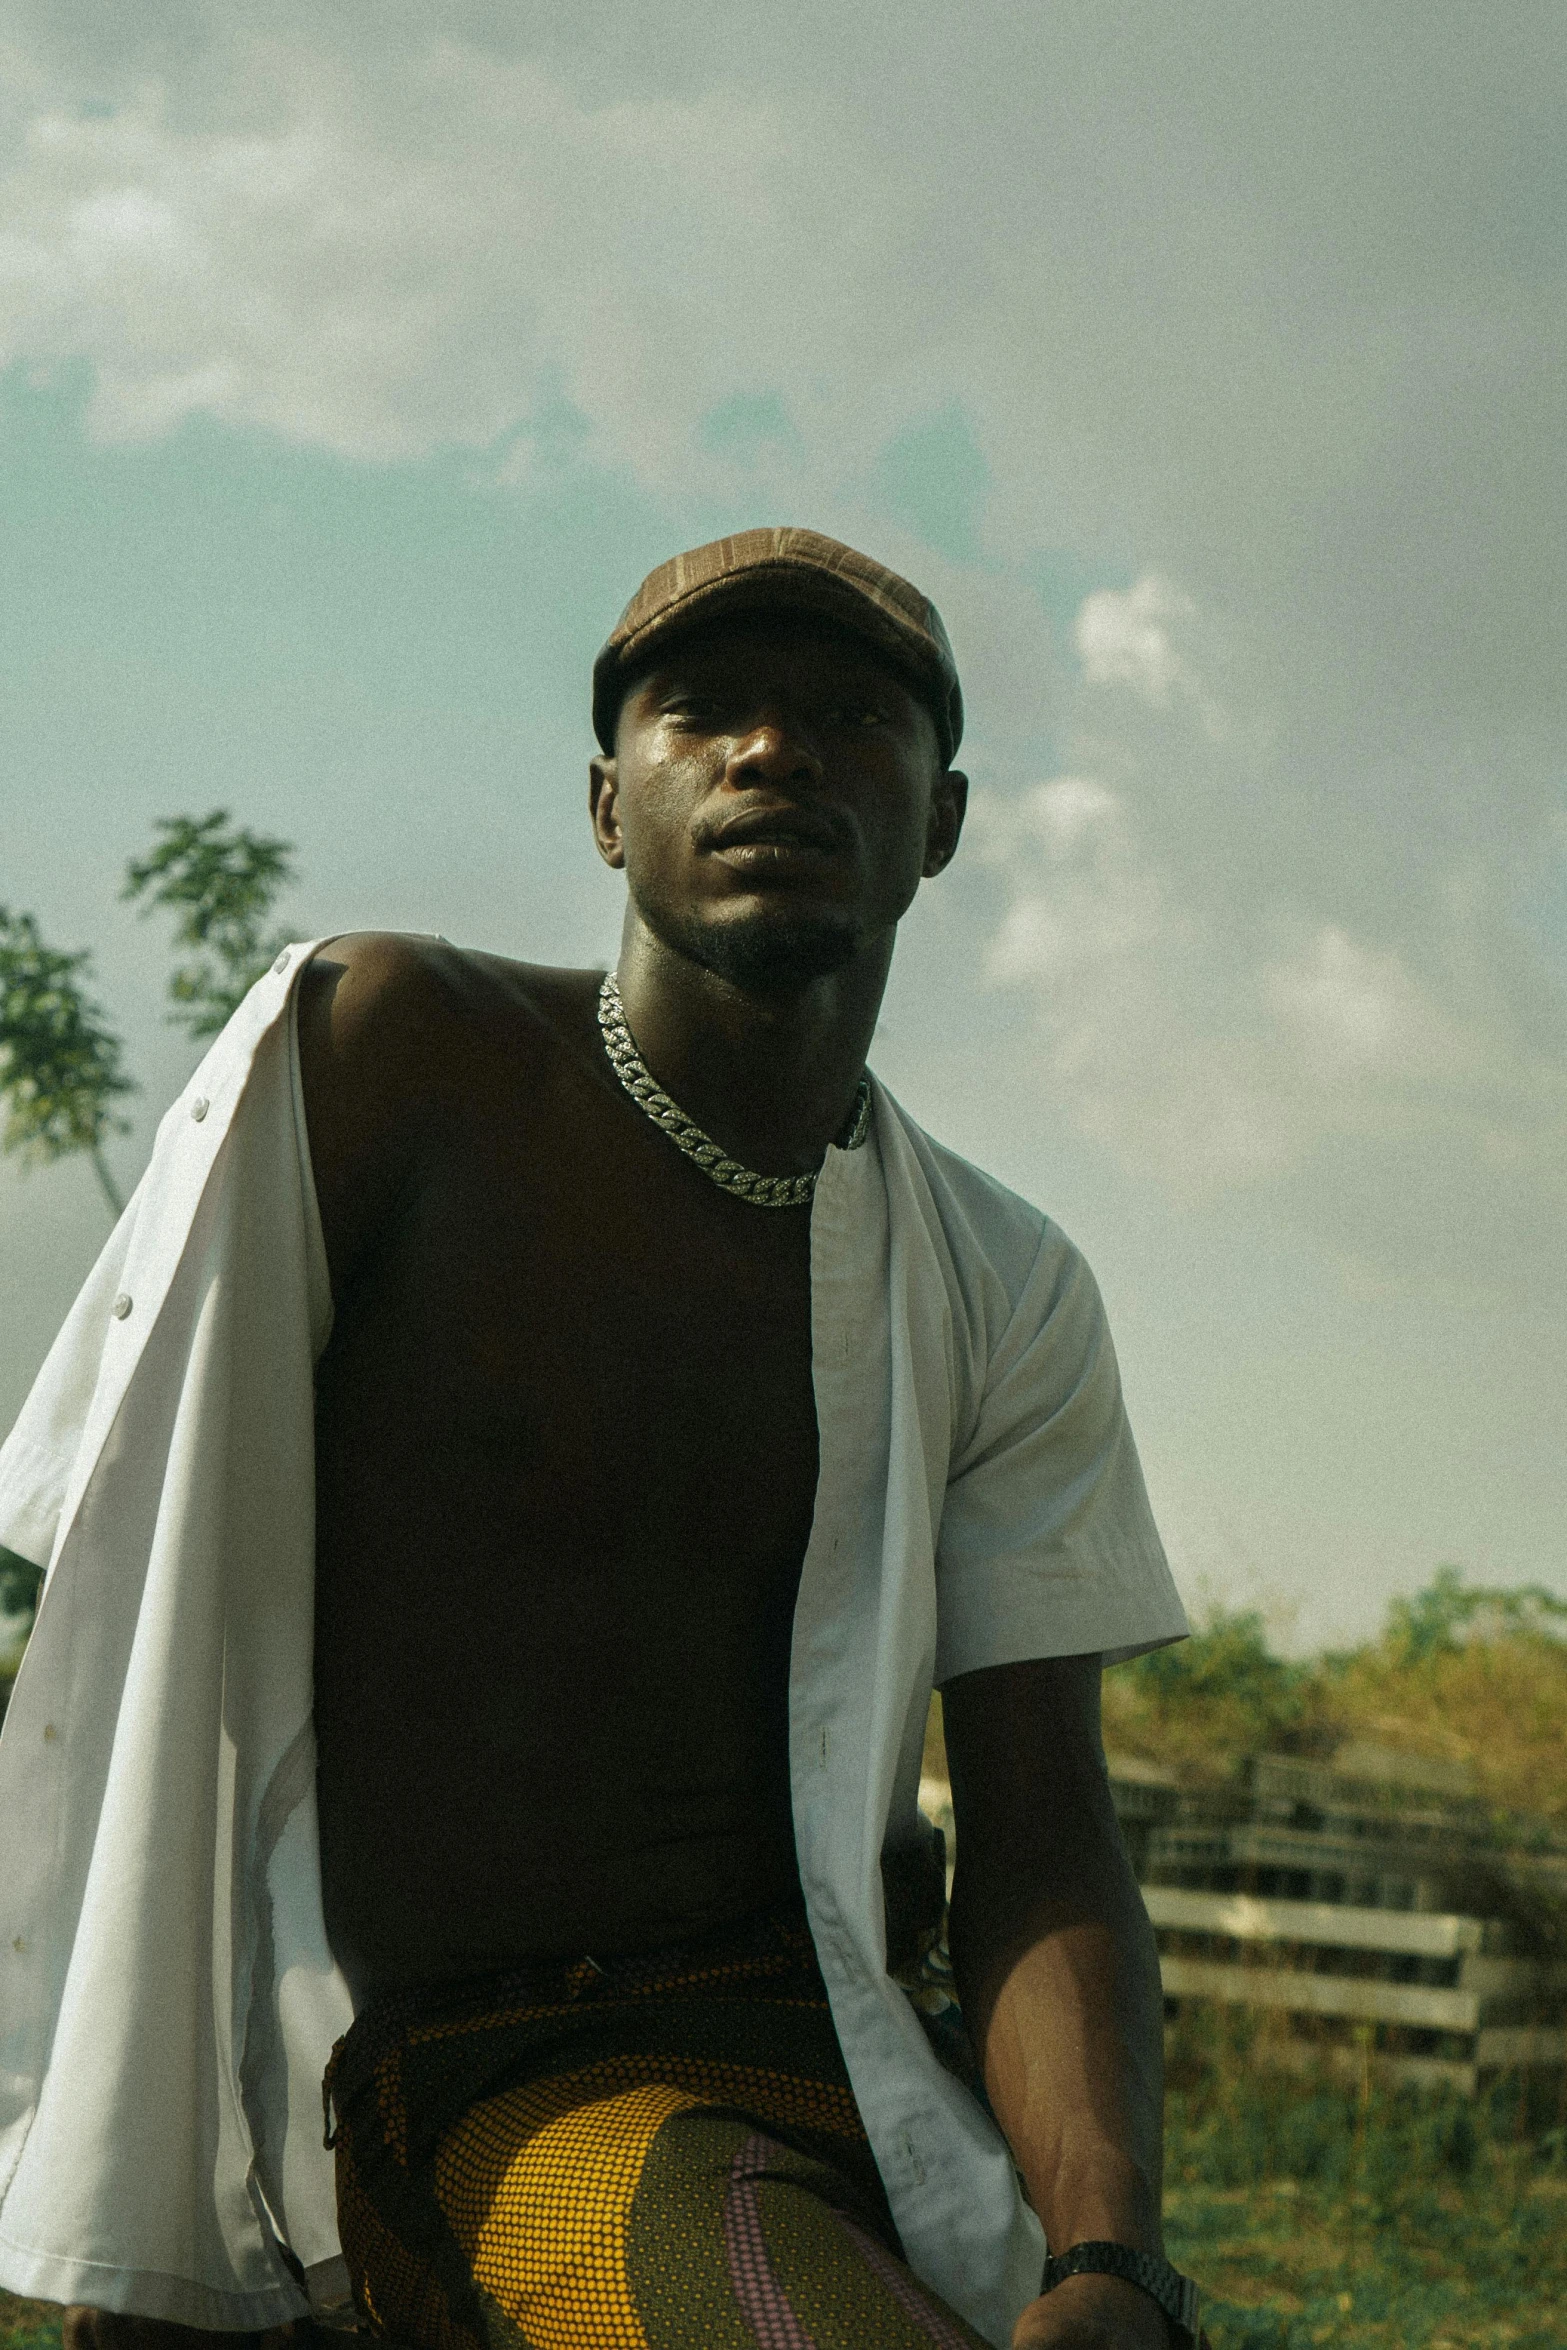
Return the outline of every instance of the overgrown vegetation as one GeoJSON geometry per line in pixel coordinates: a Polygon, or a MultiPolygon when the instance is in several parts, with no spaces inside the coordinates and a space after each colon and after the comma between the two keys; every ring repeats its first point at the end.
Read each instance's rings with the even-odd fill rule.
{"type": "Polygon", "coordinates": [[[1567,2132],[1554,2098],[1531,2109],[1513,2079],[1480,2101],[1380,2087],[1368,2063],[1356,2086],[1329,2074],[1275,2069],[1256,2042],[1271,2028],[1252,2011],[1196,2008],[1174,2027],[1169,2064],[1166,2218],[1171,2257],[1199,2278],[1210,2297],[1206,2319],[1215,2350],[1302,2350],[1322,2343],[1353,2350],[1560,2350],[1567,2341],[1567,2132]]]}
{"type": "Polygon", "coordinates": [[[59,2350],[62,2310],[56,2305],[23,2299],[0,2293],[0,2350],[59,2350]]]}
{"type": "Polygon", "coordinates": [[[86,989],[89,951],[62,952],[45,944],[34,917],[0,908],[0,1095],[6,1103],[0,1146],[27,1161],[49,1161],[77,1152],[86,1153],[112,1213],[117,1217],[124,1204],[102,1152],[107,1135],[127,1129],[115,1106],[135,1085],[122,1069],[122,1046],[86,989]]]}
{"type": "Polygon", "coordinates": [[[1248,1754],[1266,1751],[1328,1755],[1350,1735],[1469,1768],[1475,1790],[1505,1836],[1528,1836],[1531,1822],[1567,1825],[1567,1602],[1536,1585],[1497,1589],[1466,1585],[1456,1569],[1444,1566],[1421,1593],[1394,1601],[1381,1636],[1353,1650],[1296,1661],[1274,1655],[1260,1613],[1215,1609],[1190,1639],[1110,1671],[1105,1680],[1105,1736],[1112,1749],[1172,1768],[1193,1784],[1230,1778],[1248,1754]]]}
{"type": "MultiPolygon", "coordinates": [[[[1290,2025],[1275,2011],[1190,2004],[1172,2026],[1168,2065],[1166,2215],[1171,2256],[1204,2284],[1213,2350],[1567,2350],[1567,2083],[1539,2075],[1531,2104],[1518,2077],[1502,2078],[1483,2099],[1388,2088],[1366,2059],[1349,2085],[1326,2053],[1266,2044],[1290,2025]]],[[[1329,1756],[1350,1737],[1464,1766],[1502,1836],[1527,1841],[1544,1825],[1567,1826],[1567,1603],[1536,1586],[1484,1590],[1445,1566],[1422,1592],[1393,1603],[1380,1636],[1352,1650],[1296,1661],[1275,1655],[1260,1612],[1212,1609],[1190,1640],[1110,1671],[1104,1683],[1106,1745],[1199,1784],[1223,1784],[1256,1752],[1329,1756]]],[[[926,1740],[926,1770],[945,1772],[938,1704],[926,1740]]]]}
{"type": "MultiPolygon", "coordinates": [[[[1175,2025],[1169,2057],[1167,2219],[1172,2253],[1214,2296],[1208,2323],[1215,2350],[1461,2350],[1562,2350],[1567,2341],[1567,2114],[1553,2085],[1531,2111],[1518,2079],[1501,2080],[1486,2100],[1388,2089],[1366,2062],[1354,2087],[1327,2068],[1300,2070],[1300,2047],[1270,2052],[1265,2036],[1286,2026],[1266,2011],[1190,2006],[1175,2025]]],[[[1105,1680],[1106,1744],[1201,1784],[1233,1778],[1248,1753],[1330,1754],[1351,1737],[1464,1767],[1501,1836],[1526,1841],[1544,1826],[1567,1826],[1567,1603],[1536,1586],[1484,1590],[1446,1566],[1421,1593],[1393,1603],[1380,1636],[1352,1650],[1296,1661],[1273,1654],[1260,1613],[1213,1610],[1190,1640],[1112,1671],[1105,1680]]]]}

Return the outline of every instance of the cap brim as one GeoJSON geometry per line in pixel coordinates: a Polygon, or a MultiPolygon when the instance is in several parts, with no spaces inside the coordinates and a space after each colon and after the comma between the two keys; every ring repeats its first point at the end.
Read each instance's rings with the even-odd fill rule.
{"type": "Polygon", "coordinates": [[[700,584],[672,601],[624,639],[606,645],[595,664],[593,703],[594,730],[605,752],[613,752],[615,723],[628,681],[655,663],[662,649],[733,617],[765,612],[822,619],[862,642],[881,657],[932,714],[947,759],[955,748],[954,712],[955,684],[946,677],[933,648],[928,654],[910,629],[882,611],[865,593],[833,575],[799,563],[763,564],[700,584]]]}

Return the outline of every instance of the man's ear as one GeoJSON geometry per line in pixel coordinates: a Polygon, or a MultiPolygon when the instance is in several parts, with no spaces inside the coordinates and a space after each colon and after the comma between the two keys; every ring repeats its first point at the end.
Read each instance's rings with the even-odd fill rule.
{"type": "Polygon", "coordinates": [[[613,869],[623,869],[625,861],[624,846],[619,823],[617,761],[612,755],[595,755],[590,762],[589,809],[596,848],[604,862],[613,869]]]}
{"type": "Polygon", "coordinates": [[[923,877],[931,878],[943,871],[956,852],[965,817],[969,785],[966,773],[948,768],[938,778],[933,788],[927,832],[926,856],[922,869],[923,877]]]}

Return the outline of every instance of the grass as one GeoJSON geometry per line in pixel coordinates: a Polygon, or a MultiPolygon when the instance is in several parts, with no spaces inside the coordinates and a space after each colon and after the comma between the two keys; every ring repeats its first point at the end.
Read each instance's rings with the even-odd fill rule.
{"type": "MultiPolygon", "coordinates": [[[[1368,2071],[1357,2089],[1330,2075],[1273,2070],[1257,2014],[1207,2009],[1178,2025],[1171,2048],[1167,2141],[1167,2224],[1173,2257],[1208,2289],[1213,2350],[1461,2350],[1567,2350],[1567,2106],[1527,2111],[1514,2081],[1480,2102],[1380,2088],[1368,2071]]],[[[1560,1768],[1567,1711],[1567,1603],[1540,1589],[1479,1590],[1444,1568],[1424,1591],[1394,1603],[1381,1636],[1352,1651],[1292,1661],[1273,1654],[1260,1616],[1214,1610],[1193,1639],[1106,1675],[1105,1718],[1109,1745],[1170,1767],[1186,1785],[1224,1783],[1257,1751],[1328,1756],[1351,1735],[1463,1767],[1501,1845],[1546,1842],[1567,1828],[1567,1777],[1560,1768]]],[[[1532,1924],[1545,1945],[1567,1949],[1567,1916],[1542,1913],[1532,1924]]]]}
{"type": "Polygon", "coordinates": [[[61,2311],[57,2305],[23,2299],[0,2293],[0,2350],[59,2350],[61,2311]]]}
{"type": "Polygon", "coordinates": [[[1257,2064],[1252,2019],[1209,2012],[1175,2031],[1170,2054],[1166,2218],[1171,2257],[1204,2286],[1213,2350],[1300,2350],[1325,2343],[1346,2350],[1557,2350],[1567,2344],[1567,2132],[1554,2112],[1528,2109],[1513,2081],[1479,2101],[1381,2088],[1369,2074],[1354,2088],[1327,2073],[1288,2074],[1257,2064]]]}

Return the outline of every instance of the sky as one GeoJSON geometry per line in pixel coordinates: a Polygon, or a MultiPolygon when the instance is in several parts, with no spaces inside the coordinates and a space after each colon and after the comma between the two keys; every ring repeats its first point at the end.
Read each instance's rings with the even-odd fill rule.
{"type": "MultiPolygon", "coordinates": [[[[168,936],[117,893],[159,817],[220,806],[298,849],[285,911],[298,936],[378,925],[574,965],[613,958],[621,886],[593,857],[585,811],[590,659],[645,570],[677,549],[756,522],[803,522],[869,549],[935,597],[956,643],[973,807],[961,855],[905,922],[873,1065],[924,1124],[1047,1209],[1088,1253],[1106,1295],[1154,1506],[1188,1598],[1260,1606],[1290,1647],[1357,1640],[1446,1560],[1480,1581],[1567,1584],[1567,1039],[1567,25],[1558,6],[1131,0],[1000,5],[529,4],[22,0],[0,10],[0,904],[34,912],[52,944],[93,949],[96,990],[142,1087],[112,1159],[129,1182],[195,1055],[163,1016],[168,936]]],[[[9,1422],[106,1228],[83,1162],[29,1171],[0,1159],[0,1427],[9,1422]]]]}

